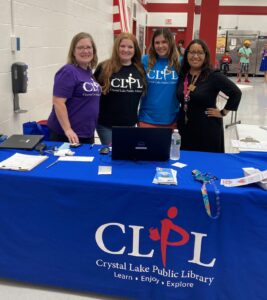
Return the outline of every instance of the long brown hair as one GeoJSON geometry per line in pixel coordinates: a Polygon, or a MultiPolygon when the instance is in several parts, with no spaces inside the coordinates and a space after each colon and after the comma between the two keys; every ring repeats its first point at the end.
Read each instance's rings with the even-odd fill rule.
{"type": "Polygon", "coordinates": [[[93,49],[93,58],[89,65],[91,69],[95,68],[97,64],[98,61],[97,52],[96,46],[92,37],[89,33],[84,32],[80,32],[73,37],[71,42],[68,54],[67,61],[68,64],[77,64],[74,54],[75,48],[78,42],[82,39],[87,38],[91,41],[93,49]]]}
{"type": "Polygon", "coordinates": [[[149,54],[148,65],[148,71],[153,68],[158,58],[158,55],[155,49],[155,38],[160,35],[161,35],[165,38],[168,43],[169,48],[168,57],[168,70],[170,71],[171,67],[175,67],[174,68],[178,74],[180,69],[179,56],[173,35],[172,34],[169,29],[166,28],[156,29],[152,37],[151,43],[149,47],[148,56],[149,54]]]}
{"type": "Polygon", "coordinates": [[[110,78],[113,73],[117,73],[121,68],[122,66],[119,55],[119,48],[122,41],[123,40],[127,39],[132,41],[134,46],[134,55],[132,58],[132,63],[137,69],[139,73],[140,73],[143,80],[143,89],[145,92],[146,86],[145,72],[141,61],[141,51],[138,44],[136,37],[132,34],[130,33],[126,33],[122,32],[124,33],[119,34],[115,40],[113,47],[112,55],[111,58],[103,62],[101,68],[102,66],[102,71],[99,80],[102,87],[102,92],[103,94],[107,94],[109,90],[110,86],[110,78]]]}

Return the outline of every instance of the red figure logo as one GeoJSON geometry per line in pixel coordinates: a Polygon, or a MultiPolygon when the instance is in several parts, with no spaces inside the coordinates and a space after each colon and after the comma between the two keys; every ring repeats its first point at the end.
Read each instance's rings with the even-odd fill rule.
{"type": "Polygon", "coordinates": [[[161,227],[161,233],[158,232],[160,231],[156,228],[151,228],[149,229],[150,235],[149,234],[150,239],[154,241],[158,241],[161,240],[161,246],[162,262],[165,268],[166,266],[166,258],[167,246],[181,246],[185,244],[189,241],[189,234],[184,229],[179,226],[174,224],[171,219],[174,219],[178,214],[178,209],[175,207],[171,207],[170,209],[169,207],[167,214],[169,218],[166,218],[162,220],[161,221],[162,226],[161,227]],[[177,232],[182,238],[181,240],[174,242],[168,241],[169,233],[172,231],[177,232]]]}

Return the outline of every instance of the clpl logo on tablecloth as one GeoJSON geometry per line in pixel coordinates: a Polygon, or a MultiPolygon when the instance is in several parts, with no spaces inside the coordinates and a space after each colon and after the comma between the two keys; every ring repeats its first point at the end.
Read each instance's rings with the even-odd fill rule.
{"type": "MultiPolygon", "coordinates": [[[[152,258],[155,250],[151,249],[149,253],[140,253],[140,235],[145,226],[131,225],[126,226],[125,224],[113,222],[115,223],[109,223],[103,224],[96,229],[95,239],[99,248],[106,253],[113,255],[122,255],[126,254],[130,256],[152,258]],[[108,248],[107,242],[104,242],[103,238],[105,230],[109,229],[114,227],[120,229],[123,235],[127,234],[131,234],[132,243],[131,245],[131,249],[129,250],[124,246],[115,251],[108,248]],[[125,230],[128,226],[129,230],[125,230]]],[[[178,214],[178,209],[175,207],[169,207],[167,214],[167,218],[161,219],[161,229],[154,228],[150,228],[149,238],[155,241],[160,241],[161,249],[162,264],[165,267],[167,263],[167,251],[168,247],[180,247],[185,245],[189,242],[190,236],[188,232],[183,228],[175,224],[173,220],[178,214]],[[170,233],[176,233],[181,238],[176,241],[170,241],[168,240],[170,233]]],[[[211,259],[210,263],[205,263],[201,261],[201,257],[203,238],[207,237],[207,234],[198,232],[192,232],[191,233],[194,237],[194,244],[193,257],[187,262],[210,268],[214,266],[216,258],[211,259]]]]}

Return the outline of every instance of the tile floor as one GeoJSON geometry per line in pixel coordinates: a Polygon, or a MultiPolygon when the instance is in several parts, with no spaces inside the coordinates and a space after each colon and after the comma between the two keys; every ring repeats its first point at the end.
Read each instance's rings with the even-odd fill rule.
{"type": "MultiPolygon", "coordinates": [[[[78,300],[104,300],[119,299],[93,294],[84,294],[71,292],[63,290],[52,289],[48,289],[41,287],[34,287],[30,285],[26,285],[2,280],[0,283],[0,300],[78,300]]],[[[264,84],[261,76],[256,78],[251,78],[251,83],[244,83],[238,84],[243,93],[237,116],[237,120],[239,120],[244,124],[267,125],[267,84],[264,84]]],[[[231,147],[230,139],[236,138],[236,131],[235,126],[229,126],[225,131],[226,152],[235,152],[237,151],[231,147]]],[[[224,121],[229,125],[231,121],[231,116],[227,116],[224,121]]],[[[235,78],[231,79],[235,81],[235,78]]]]}

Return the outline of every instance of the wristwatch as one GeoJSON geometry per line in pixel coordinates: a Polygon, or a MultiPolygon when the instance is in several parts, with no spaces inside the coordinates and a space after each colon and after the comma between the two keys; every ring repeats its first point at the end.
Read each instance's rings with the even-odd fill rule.
{"type": "Polygon", "coordinates": [[[220,113],[222,117],[226,116],[228,114],[226,113],[225,112],[223,108],[221,111],[220,109],[220,113]]]}

